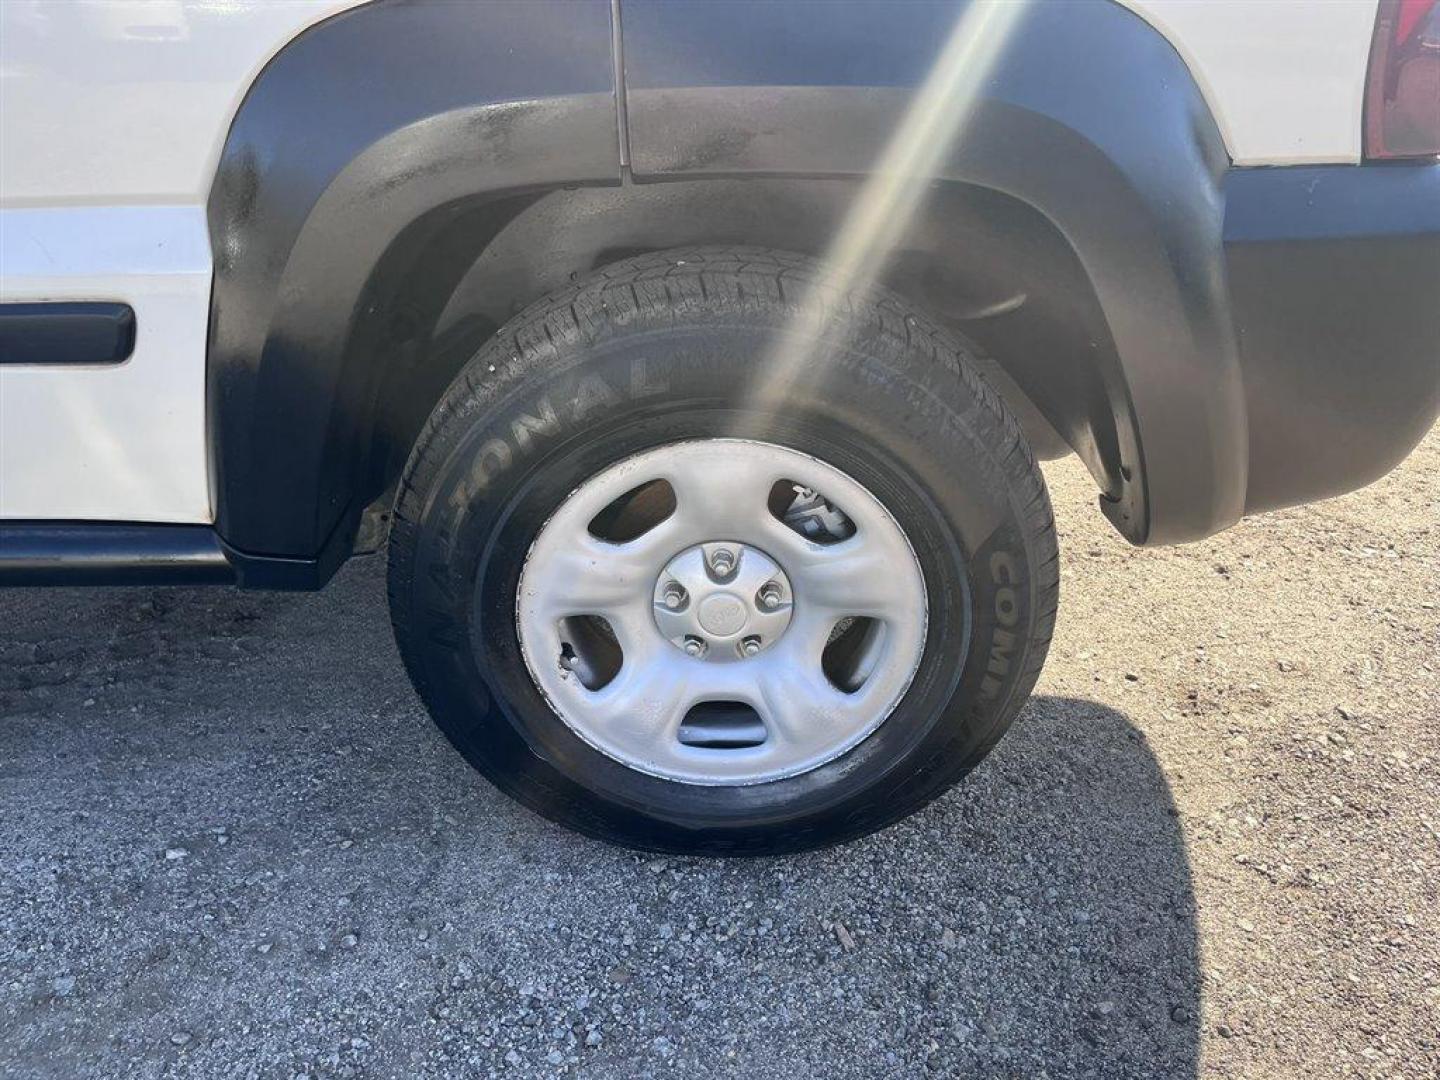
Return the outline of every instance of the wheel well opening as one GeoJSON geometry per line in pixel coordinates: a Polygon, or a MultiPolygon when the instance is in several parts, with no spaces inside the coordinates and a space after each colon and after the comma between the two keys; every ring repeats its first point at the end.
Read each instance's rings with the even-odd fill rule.
{"type": "MultiPolygon", "coordinates": [[[[504,323],[532,302],[598,267],[636,255],[694,245],[756,245],[822,257],[859,187],[854,181],[803,179],[709,179],[533,193],[441,208],[415,223],[389,251],[362,298],[347,365],[368,369],[368,401],[351,404],[370,419],[356,426],[355,459],[362,469],[361,504],[387,500],[425,419],[462,366],[504,323]]],[[[1075,451],[1092,472],[1103,494],[1115,494],[1138,463],[1122,459],[1120,425],[1128,423],[1127,398],[1105,318],[1082,265],[1064,238],[1040,212],[1003,193],[962,184],[943,184],[930,194],[879,276],[883,283],[980,347],[979,365],[1021,422],[1038,457],[1051,458],[1075,451]]]]}

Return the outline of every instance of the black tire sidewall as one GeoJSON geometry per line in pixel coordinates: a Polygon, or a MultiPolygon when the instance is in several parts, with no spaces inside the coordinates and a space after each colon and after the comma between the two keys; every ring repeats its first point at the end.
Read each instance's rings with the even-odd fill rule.
{"type": "Polygon", "coordinates": [[[967,381],[939,365],[852,347],[829,353],[822,373],[793,388],[782,411],[746,399],[775,328],[748,324],[634,330],[536,362],[499,365],[485,351],[469,366],[468,378],[488,380],[483,392],[454,408],[436,433],[428,463],[413,479],[423,495],[421,515],[396,534],[406,572],[394,590],[403,653],[436,722],[465,757],[510,795],[547,816],[594,835],[651,849],[722,852],[771,851],[810,847],[870,831],[916,809],[972,768],[1005,730],[1021,696],[1036,614],[1032,551],[1004,464],[996,456],[1004,441],[967,381]],[[921,562],[930,610],[924,656],[904,700],[874,734],[841,757],[800,776],[744,788],[685,785],[642,774],[601,754],[571,732],[539,693],[521,656],[515,621],[516,587],[529,544],[562,500],[589,476],[639,451],[682,440],[742,433],[810,453],[847,473],[876,495],[900,524],[921,562]]]}

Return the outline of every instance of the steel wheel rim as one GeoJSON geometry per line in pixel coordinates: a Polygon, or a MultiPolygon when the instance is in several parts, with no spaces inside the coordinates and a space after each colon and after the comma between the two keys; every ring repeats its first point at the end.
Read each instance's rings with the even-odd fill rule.
{"type": "MultiPolygon", "coordinates": [[[[553,711],[575,735],[603,754],[641,773],[676,782],[710,786],[742,786],[774,781],[811,771],[853,749],[887,720],[910,686],[923,654],[929,617],[920,562],[898,522],[870,491],[836,467],[791,448],[752,440],[708,439],[673,443],[639,453],[599,471],[567,496],[535,536],[523,566],[516,598],[517,634],[528,673],[553,711]],[[627,493],[657,480],[670,485],[674,510],[635,539],[605,540],[589,531],[596,516],[627,493]],[[806,537],[771,511],[772,493],[783,480],[819,493],[854,526],[849,537],[806,537]],[[574,663],[574,626],[601,618],[624,660],[603,686],[587,687],[574,663]],[[765,735],[758,743],[719,746],[695,743],[702,706],[723,711],[737,715],[758,717],[765,735]],[[826,669],[842,630],[865,627],[858,663],[863,669],[857,686],[837,685],[826,669]],[[677,585],[710,621],[676,622],[667,606],[677,585]],[[739,565],[717,576],[711,555],[727,547],[739,565]],[[706,640],[703,653],[686,652],[689,629],[706,640]]],[[[753,722],[738,723],[734,730],[757,731],[753,722]]]]}

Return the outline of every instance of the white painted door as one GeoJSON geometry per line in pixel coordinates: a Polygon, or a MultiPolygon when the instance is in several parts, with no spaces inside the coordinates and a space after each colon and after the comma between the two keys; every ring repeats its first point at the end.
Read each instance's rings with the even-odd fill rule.
{"type": "Polygon", "coordinates": [[[268,59],[308,25],[358,0],[0,0],[0,303],[72,299],[123,301],[135,309],[137,334],[134,352],[123,365],[87,367],[0,364],[0,518],[208,522],[213,518],[205,421],[205,352],[212,269],[204,204],[231,118],[252,81],[268,59]]]}

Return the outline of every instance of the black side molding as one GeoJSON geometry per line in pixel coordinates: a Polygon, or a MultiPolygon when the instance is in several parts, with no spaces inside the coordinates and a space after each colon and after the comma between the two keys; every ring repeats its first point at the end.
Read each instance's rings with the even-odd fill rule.
{"type": "Polygon", "coordinates": [[[310,591],[319,589],[343,560],[343,555],[332,555],[328,562],[252,554],[230,547],[210,525],[20,520],[0,520],[0,587],[31,586],[78,586],[235,585],[243,589],[310,591]]]}
{"type": "Polygon", "coordinates": [[[122,363],[132,354],[136,337],[136,322],[133,310],[129,305],[117,302],[41,302],[0,304],[0,364],[88,365],[122,363]]]}
{"type": "Polygon", "coordinates": [[[202,525],[5,521],[0,522],[0,586],[208,584],[231,584],[237,577],[213,529],[202,525]]]}

